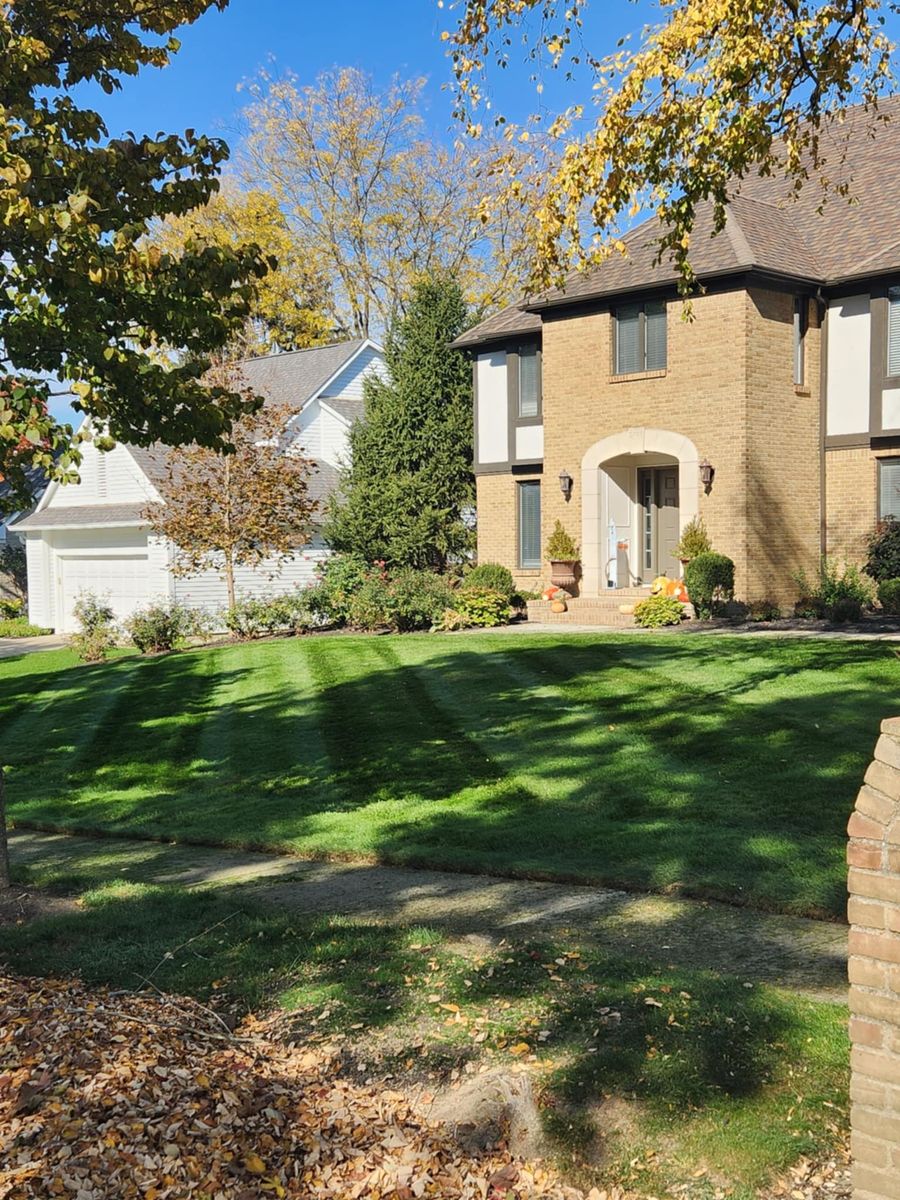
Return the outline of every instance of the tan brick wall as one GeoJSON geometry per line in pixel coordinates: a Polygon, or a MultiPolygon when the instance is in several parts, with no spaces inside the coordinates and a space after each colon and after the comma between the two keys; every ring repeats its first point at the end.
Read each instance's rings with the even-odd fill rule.
{"type": "MultiPolygon", "coordinates": [[[[737,595],[748,600],[768,595],[785,604],[796,597],[790,574],[817,561],[820,534],[818,357],[819,330],[810,328],[807,346],[807,390],[798,395],[793,385],[792,297],[763,291],[734,291],[704,295],[693,302],[690,321],[676,302],[669,304],[667,372],[619,380],[611,379],[612,319],[610,312],[547,317],[543,327],[544,480],[542,514],[544,543],[558,518],[578,541],[582,525],[581,460],[595,442],[638,425],[686,435],[717,470],[710,495],[700,495],[700,508],[716,549],[735,559],[737,595]],[[556,482],[561,469],[575,478],[575,490],[566,503],[556,482]]],[[[512,476],[485,476],[479,483],[479,557],[488,556],[515,565],[514,486],[512,476]]]]}
{"type": "Polygon", "coordinates": [[[851,1064],[851,1116],[854,1193],[858,1200],[900,1200],[900,717],[886,720],[848,828],[849,904],[849,949],[851,1064]]]}
{"type": "Polygon", "coordinates": [[[837,559],[859,565],[865,560],[865,542],[877,519],[877,461],[879,457],[897,457],[898,450],[873,450],[868,447],[826,450],[826,485],[827,553],[837,559]]]}
{"type": "Polygon", "coordinates": [[[518,569],[517,520],[517,508],[516,485],[518,481],[541,477],[536,475],[489,474],[478,476],[476,483],[476,498],[478,518],[477,533],[477,558],[479,562],[496,562],[509,567],[519,588],[526,591],[538,591],[542,576],[540,571],[523,571],[518,569]]]}

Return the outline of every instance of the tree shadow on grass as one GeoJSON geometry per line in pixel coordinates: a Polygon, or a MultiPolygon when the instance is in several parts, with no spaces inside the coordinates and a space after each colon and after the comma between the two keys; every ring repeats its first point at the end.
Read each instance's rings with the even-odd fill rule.
{"type": "Polygon", "coordinates": [[[843,831],[881,719],[897,708],[896,661],[889,647],[861,644],[619,638],[316,639],[243,648],[239,665],[231,648],[31,677],[31,693],[16,707],[7,682],[0,682],[0,710],[8,713],[0,739],[10,771],[10,798],[14,817],[62,826],[322,854],[364,855],[385,861],[688,892],[776,910],[839,915],[844,903],[843,831]]]}

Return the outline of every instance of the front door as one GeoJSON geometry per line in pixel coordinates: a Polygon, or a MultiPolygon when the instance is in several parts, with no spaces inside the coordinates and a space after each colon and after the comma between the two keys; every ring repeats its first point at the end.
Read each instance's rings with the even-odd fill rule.
{"type": "Polygon", "coordinates": [[[671,579],[679,576],[679,563],[674,553],[680,536],[680,525],[678,503],[678,466],[666,467],[640,468],[638,472],[638,499],[641,520],[640,537],[640,577],[644,583],[649,583],[659,574],[668,574],[671,579]]]}

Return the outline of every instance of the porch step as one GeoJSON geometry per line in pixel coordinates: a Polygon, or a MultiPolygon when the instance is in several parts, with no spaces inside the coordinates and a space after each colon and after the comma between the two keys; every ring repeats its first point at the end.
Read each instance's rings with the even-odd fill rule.
{"type": "Polygon", "coordinates": [[[619,611],[621,605],[633,605],[650,594],[649,588],[614,589],[597,597],[575,597],[567,600],[567,611],[563,613],[552,613],[549,600],[530,600],[527,604],[528,618],[530,622],[553,624],[585,624],[601,626],[634,627],[633,616],[619,611]]]}

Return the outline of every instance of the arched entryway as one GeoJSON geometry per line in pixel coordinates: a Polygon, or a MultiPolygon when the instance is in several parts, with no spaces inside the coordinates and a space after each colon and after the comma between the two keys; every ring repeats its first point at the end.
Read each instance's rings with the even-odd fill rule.
{"type": "Polygon", "coordinates": [[[674,573],[678,564],[672,558],[673,544],[684,525],[699,513],[699,455],[693,442],[682,434],[639,426],[605,438],[590,446],[581,463],[583,594],[597,594],[613,587],[628,587],[641,584],[654,573],[674,573]]]}

